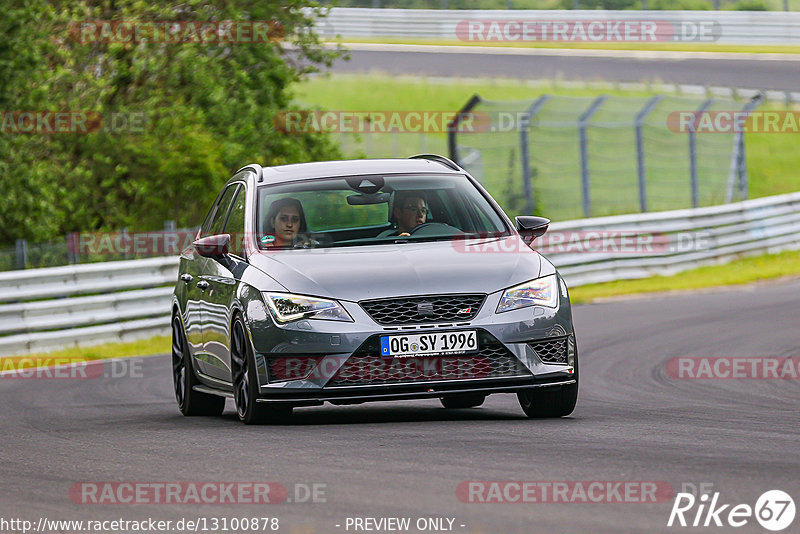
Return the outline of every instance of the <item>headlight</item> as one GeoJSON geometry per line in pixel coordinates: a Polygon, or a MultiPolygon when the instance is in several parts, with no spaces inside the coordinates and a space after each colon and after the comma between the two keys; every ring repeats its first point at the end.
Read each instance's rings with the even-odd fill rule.
{"type": "Polygon", "coordinates": [[[555,308],[558,302],[558,289],[557,276],[553,274],[521,284],[517,286],[505,290],[498,305],[496,312],[500,313],[512,310],[536,305],[555,308]]]}
{"type": "Polygon", "coordinates": [[[353,322],[353,320],[342,306],[337,302],[332,300],[286,293],[264,293],[269,308],[275,320],[282,324],[306,318],[339,321],[353,322]]]}

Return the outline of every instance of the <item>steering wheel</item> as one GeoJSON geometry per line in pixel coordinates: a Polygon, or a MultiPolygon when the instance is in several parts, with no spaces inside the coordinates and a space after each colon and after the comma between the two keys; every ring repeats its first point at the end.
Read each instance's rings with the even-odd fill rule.
{"type": "Polygon", "coordinates": [[[458,233],[461,231],[456,228],[447,224],[438,222],[429,222],[418,225],[409,231],[409,236],[414,236],[415,234],[436,236],[438,234],[443,234],[445,235],[458,233]]]}
{"type": "Polygon", "coordinates": [[[419,224],[409,231],[409,235],[413,235],[423,228],[429,227],[436,224],[440,224],[442,223],[431,222],[427,222],[425,223],[419,224]]]}

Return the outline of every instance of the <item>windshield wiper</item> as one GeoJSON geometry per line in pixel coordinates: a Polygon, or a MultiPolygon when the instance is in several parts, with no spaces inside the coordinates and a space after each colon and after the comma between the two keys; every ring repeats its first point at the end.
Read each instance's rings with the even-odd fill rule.
{"type": "Polygon", "coordinates": [[[402,238],[395,238],[395,243],[428,241],[451,240],[480,239],[495,239],[509,236],[512,234],[506,233],[500,233],[488,235],[482,235],[481,233],[473,232],[463,232],[458,234],[431,236],[409,236],[402,238]]]}

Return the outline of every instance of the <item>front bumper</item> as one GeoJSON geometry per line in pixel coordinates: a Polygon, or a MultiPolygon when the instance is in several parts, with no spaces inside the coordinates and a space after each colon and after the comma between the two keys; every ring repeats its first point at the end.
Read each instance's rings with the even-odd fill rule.
{"type": "Polygon", "coordinates": [[[483,394],[502,393],[510,393],[529,388],[561,387],[577,383],[576,379],[561,376],[533,379],[504,379],[489,383],[485,380],[477,381],[440,382],[427,384],[408,384],[374,387],[362,389],[351,388],[332,390],[324,389],[310,396],[307,392],[277,396],[267,396],[256,399],[259,403],[282,404],[290,404],[294,406],[307,406],[320,405],[326,402],[337,404],[356,404],[364,402],[437,398],[447,394],[479,393],[483,394]]]}
{"type": "Polygon", "coordinates": [[[574,363],[577,353],[568,298],[565,291],[557,308],[530,307],[499,314],[494,313],[500,297],[499,293],[488,295],[480,311],[470,322],[383,327],[375,323],[357,303],[341,302],[353,319],[353,323],[307,320],[281,325],[260,321],[249,324],[255,350],[260,402],[312,405],[327,402],[345,404],[369,401],[440,397],[445,394],[511,392],[524,388],[556,387],[576,383],[574,363]],[[377,345],[380,336],[477,329],[480,349],[479,354],[431,358],[420,363],[414,358],[387,361],[378,355],[377,345]],[[560,341],[564,343],[565,357],[557,362],[539,347],[557,346],[560,341]]]}

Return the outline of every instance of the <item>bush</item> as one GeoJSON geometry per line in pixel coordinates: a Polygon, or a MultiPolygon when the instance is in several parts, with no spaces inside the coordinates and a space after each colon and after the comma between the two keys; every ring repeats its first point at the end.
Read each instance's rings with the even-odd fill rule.
{"type": "Polygon", "coordinates": [[[709,10],[713,9],[713,3],[709,0],[652,0],[648,2],[648,8],[655,10],[709,10]]]}
{"type": "Polygon", "coordinates": [[[734,4],[733,9],[739,11],[768,11],[769,9],[766,3],[762,0],[740,0],[734,4]]]}
{"type": "Polygon", "coordinates": [[[291,86],[321,64],[329,64],[337,54],[322,48],[316,35],[309,30],[312,17],[324,14],[300,0],[240,0],[222,3],[210,0],[164,4],[127,0],[108,2],[81,0],[65,4],[41,0],[6,0],[0,17],[0,110],[87,110],[102,116],[102,125],[95,133],[44,134],[0,134],[0,196],[5,200],[0,215],[0,244],[12,244],[17,237],[42,242],[71,231],[107,230],[125,227],[135,230],[161,229],[165,220],[175,220],[180,227],[198,224],[222,184],[242,165],[253,162],[271,165],[339,157],[338,148],[323,134],[306,133],[289,135],[273,128],[273,117],[293,107],[291,86]],[[70,27],[89,20],[162,21],[277,21],[295,49],[290,60],[276,42],[197,43],[81,41],[70,27]],[[143,117],[141,126],[110,128],[113,117],[143,117]]]}

